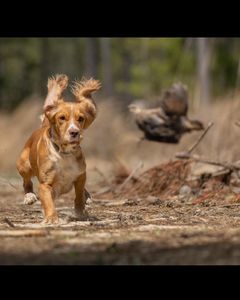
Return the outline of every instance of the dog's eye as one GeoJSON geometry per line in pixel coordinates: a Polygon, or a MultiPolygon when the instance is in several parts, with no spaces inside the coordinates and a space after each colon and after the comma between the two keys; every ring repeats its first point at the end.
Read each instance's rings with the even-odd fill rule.
{"type": "Polygon", "coordinates": [[[61,120],[65,120],[66,119],[65,116],[60,116],[59,119],[61,120]]]}
{"type": "Polygon", "coordinates": [[[84,119],[81,115],[78,119],[79,122],[83,122],[84,120],[84,119]]]}

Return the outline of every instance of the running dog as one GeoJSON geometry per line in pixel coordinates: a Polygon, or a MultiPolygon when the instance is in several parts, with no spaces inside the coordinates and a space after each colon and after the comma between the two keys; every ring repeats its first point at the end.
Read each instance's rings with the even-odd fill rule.
{"type": "Polygon", "coordinates": [[[27,141],[23,149],[17,162],[17,169],[23,179],[24,194],[24,204],[33,204],[37,199],[33,191],[32,177],[37,176],[39,183],[39,196],[44,213],[44,223],[51,224],[55,224],[59,222],[54,203],[55,198],[70,191],[74,185],[75,191],[75,196],[74,205],[76,216],[80,219],[86,218],[87,214],[85,209],[86,195],[85,187],[86,177],[86,165],[84,156],[80,144],[84,130],[89,127],[96,117],[97,111],[96,105],[92,98],[92,93],[100,89],[101,85],[99,81],[93,79],[77,81],[73,84],[72,89],[76,102],[66,102],[63,96],[63,91],[68,87],[68,77],[62,74],[48,79],[48,93],[44,105],[44,114],[41,128],[33,132],[31,136],[27,141]]]}

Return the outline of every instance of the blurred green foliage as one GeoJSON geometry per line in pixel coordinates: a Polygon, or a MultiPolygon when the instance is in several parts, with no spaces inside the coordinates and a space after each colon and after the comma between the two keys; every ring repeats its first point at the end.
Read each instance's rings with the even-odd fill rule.
{"type": "MultiPolygon", "coordinates": [[[[127,101],[131,99],[158,96],[163,89],[167,87],[175,81],[181,81],[187,84],[192,91],[195,87],[197,79],[197,55],[195,38],[110,38],[110,61],[114,95],[110,95],[127,101]]],[[[86,38],[0,38],[0,109],[9,110],[13,109],[27,97],[33,94],[46,95],[47,77],[57,73],[67,73],[71,79],[80,78],[85,75],[88,62],[86,58],[86,38]]],[[[213,95],[225,94],[230,90],[235,89],[239,80],[240,38],[211,38],[211,48],[212,52],[210,70],[213,95]]],[[[105,68],[102,58],[100,43],[100,38],[96,38],[96,74],[90,74],[102,80],[105,68]]]]}

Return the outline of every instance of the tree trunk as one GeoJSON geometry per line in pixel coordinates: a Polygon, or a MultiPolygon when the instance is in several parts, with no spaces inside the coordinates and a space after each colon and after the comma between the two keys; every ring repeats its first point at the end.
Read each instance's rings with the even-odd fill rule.
{"type": "Polygon", "coordinates": [[[50,74],[50,40],[47,38],[42,38],[41,41],[41,62],[40,79],[40,83],[38,88],[41,95],[46,95],[47,87],[47,81],[49,76],[53,74],[50,74]]]}
{"type": "Polygon", "coordinates": [[[97,42],[96,38],[86,38],[85,49],[85,76],[88,77],[94,77],[94,79],[97,75],[97,42]]]}
{"type": "Polygon", "coordinates": [[[112,96],[113,94],[113,89],[112,72],[111,53],[111,42],[109,38],[102,38],[100,39],[101,51],[102,66],[103,82],[103,92],[105,96],[112,96]]]}
{"type": "Polygon", "coordinates": [[[210,94],[210,67],[211,51],[210,42],[209,38],[197,38],[197,67],[198,79],[199,93],[200,103],[207,105],[209,104],[211,95],[210,94]]]}
{"type": "Polygon", "coordinates": [[[149,64],[149,38],[142,38],[141,41],[141,53],[143,64],[144,74],[142,83],[144,88],[144,96],[147,96],[151,94],[150,84],[149,79],[150,75],[149,64]]]}

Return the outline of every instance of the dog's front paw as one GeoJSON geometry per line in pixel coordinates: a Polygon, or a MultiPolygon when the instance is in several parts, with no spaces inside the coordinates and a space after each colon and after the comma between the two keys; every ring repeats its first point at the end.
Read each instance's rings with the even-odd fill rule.
{"type": "Polygon", "coordinates": [[[57,224],[59,223],[59,219],[57,215],[55,213],[54,215],[48,216],[46,216],[42,222],[42,224],[47,225],[52,225],[57,224]]]}
{"type": "Polygon", "coordinates": [[[28,193],[24,195],[24,199],[23,203],[26,205],[31,205],[37,201],[37,198],[35,194],[33,193],[28,193]]]}
{"type": "Polygon", "coordinates": [[[78,220],[82,221],[86,221],[89,220],[89,215],[86,209],[82,210],[76,210],[75,208],[75,216],[78,220]]]}

